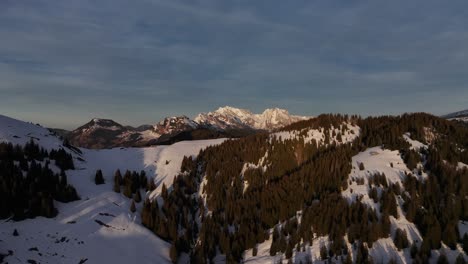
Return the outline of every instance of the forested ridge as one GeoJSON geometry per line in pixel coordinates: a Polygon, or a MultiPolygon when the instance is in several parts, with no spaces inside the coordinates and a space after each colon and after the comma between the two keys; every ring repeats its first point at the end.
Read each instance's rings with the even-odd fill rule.
{"type": "MultiPolygon", "coordinates": [[[[422,113],[362,118],[357,116],[335,115],[322,115],[313,119],[293,124],[278,132],[298,131],[297,136],[285,139],[273,134],[256,134],[202,150],[196,159],[184,158],[180,175],[175,178],[172,188],[163,190],[161,202],[145,200],[142,216],[143,224],[159,236],[172,243],[171,257],[175,262],[182,253],[188,254],[193,263],[206,263],[222,253],[228,262],[240,262],[246,249],[253,249],[255,255],[257,245],[271,239],[270,255],[283,253],[287,259],[311,245],[317,236],[328,236],[330,243],[321,247],[320,253],[323,259],[339,258],[343,262],[372,263],[369,250],[379,238],[391,238],[398,249],[411,250],[411,257],[415,263],[426,263],[431,256],[431,249],[439,249],[442,242],[454,250],[458,245],[468,251],[468,236],[460,237],[457,222],[468,220],[468,169],[458,167],[458,162],[468,164],[468,129],[462,125],[422,113]],[[380,205],[377,211],[369,207],[358,199],[350,202],[341,195],[342,191],[348,188],[352,157],[369,148],[376,146],[391,150],[397,150],[412,173],[405,174],[403,186],[390,183],[383,174],[374,174],[368,184],[369,196],[380,205]],[[409,241],[406,232],[400,229],[391,232],[391,219],[398,219],[400,206],[405,217],[416,225],[424,241],[409,241]],[[429,147],[415,150],[403,137],[405,133],[429,147]],[[351,125],[360,127],[359,134],[349,142],[342,139],[345,134],[349,135],[351,125]],[[315,129],[324,137],[307,139],[307,132],[315,129]],[[346,243],[352,244],[355,253],[352,258],[346,243]],[[425,172],[428,179],[420,179],[416,174],[425,172]]],[[[464,261],[462,256],[456,261],[464,261]]]]}

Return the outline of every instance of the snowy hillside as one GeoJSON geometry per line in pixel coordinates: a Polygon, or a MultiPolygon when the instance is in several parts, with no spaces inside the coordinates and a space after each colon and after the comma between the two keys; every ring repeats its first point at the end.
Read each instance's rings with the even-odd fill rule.
{"type": "MultiPolygon", "coordinates": [[[[179,172],[183,156],[195,156],[201,149],[213,144],[220,144],[223,140],[214,140],[182,142],[169,146],[161,146],[145,148],[120,148],[104,150],[95,150],[81,149],[82,155],[74,160],[76,169],[67,171],[68,180],[77,190],[82,200],[68,203],[56,203],[59,214],[53,218],[38,217],[17,222],[1,220],[0,225],[0,254],[7,254],[11,249],[12,255],[5,258],[8,263],[25,263],[30,260],[39,263],[134,263],[170,263],[169,254],[169,245],[141,225],[140,212],[141,203],[137,205],[137,213],[131,213],[129,209],[131,200],[122,195],[112,191],[113,174],[117,169],[136,171],[144,170],[148,176],[152,177],[159,189],[163,181],[170,188],[174,176],[179,172]],[[102,169],[106,184],[95,186],[94,177],[97,169],[102,169]],[[18,232],[19,236],[13,236],[14,229],[18,232]]],[[[32,138],[41,146],[47,149],[62,147],[60,140],[41,127],[6,117],[0,115],[0,130],[1,140],[23,145],[32,138]]],[[[158,195],[153,193],[153,197],[158,195]]]]}
{"type": "MultiPolygon", "coordinates": [[[[385,149],[378,147],[372,147],[352,157],[352,171],[348,177],[349,185],[341,194],[350,202],[360,201],[380,214],[381,204],[369,197],[370,186],[374,186],[372,179],[376,174],[383,174],[388,184],[397,184],[403,188],[403,181],[408,174],[413,173],[417,176],[417,171],[408,169],[399,152],[385,149]]],[[[414,243],[420,246],[423,238],[415,224],[407,220],[403,211],[403,198],[396,196],[398,207],[399,218],[390,216],[391,228],[391,237],[378,239],[369,249],[369,254],[375,263],[388,263],[392,260],[398,263],[413,263],[409,248],[399,251],[393,239],[397,229],[405,231],[410,244],[414,243]]],[[[303,242],[300,247],[292,250],[292,257],[293,263],[306,263],[310,260],[314,263],[328,263],[322,259],[320,252],[321,247],[329,247],[333,242],[326,236],[315,236],[312,244],[303,242]]],[[[285,263],[286,257],[283,253],[271,256],[270,249],[272,242],[271,238],[256,246],[256,255],[253,254],[253,249],[246,250],[243,257],[244,263],[264,264],[269,263],[285,263]]],[[[455,251],[443,243],[440,250],[432,250],[432,256],[429,263],[436,263],[441,254],[445,255],[450,263],[455,263],[456,258],[462,254],[467,261],[468,257],[459,245],[455,251]]],[[[357,251],[353,244],[345,242],[352,260],[356,262],[357,251]]],[[[468,224],[460,221],[459,228],[461,237],[468,232],[468,224]]],[[[425,146],[416,140],[411,140],[406,133],[403,138],[410,140],[413,146],[425,146]]],[[[420,180],[424,180],[429,176],[424,172],[418,176],[420,180]]],[[[296,217],[301,222],[302,211],[298,211],[296,217]]],[[[341,258],[331,258],[338,263],[343,263],[341,258]]],[[[271,235],[274,229],[268,231],[271,235]]]]}
{"type": "Polygon", "coordinates": [[[269,136],[279,139],[284,140],[303,140],[304,143],[310,143],[314,141],[318,144],[325,144],[327,138],[329,142],[326,144],[336,144],[347,143],[352,142],[355,138],[359,137],[360,132],[360,128],[356,125],[349,123],[343,123],[338,127],[332,127],[331,129],[325,130],[324,128],[316,129],[304,128],[306,129],[288,131],[284,131],[273,133],[269,136]]]}
{"type": "Polygon", "coordinates": [[[57,138],[54,133],[43,127],[42,126],[17,120],[6,116],[0,115],[0,142],[9,142],[13,144],[17,144],[24,145],[32,139],[38,143],[44,148],[48,150],[53,149],[63,148],[62,141],[57,138]]]}
{"type": "MultiPolygon", "coordinates": [[[[23,145],[31,141],[48,151],[62,147],[74,164],[74,169],[65,169],[67,183],[74,187],[81,199],[62,204],[51,194],[58,214],[12,221],[17,211],[7,211],[0,223],[0,258],[9,263],[166,263],[236,262],[255,263],[361,263],[371,259],[375,263],[411,263],[418,261],[433,263],[446,259],[450,264],[468,259],[468,225],[465,205],[468,189],[466,145],[468,133],[462,125],[424,114],[362,119],[356,116],[326,115],[296,123],[271,133],[261,133],[234,140],[219,139],[183,141],[171,145],[137,148],[92,149],[65,147],[60,139],[43,127],[9,118],[0,115],[0,141],[23,145]],[[135,181],[127,177],[126,170],[148,177],[135,191],[127,192],[135,181]],[[97,170],[102,170],[104,184],[96,185],[97,170]],[[118,169],[126,176],[117,184],[114,175],[118,169]]],[[[4,186],[10,186],[14,193],[24,194],[37,191],[33,181],[23,185],[25,192],[19,192],[9,174],[17,175],[18,183],[31,178],[32,163],[36,162],[49,168],[56,173],[51,179],[59,179],[60,167],[51,155],[32,162],[25,149],[25,158],[9,163],[20,167],[22,173],[14,174],[8,169],[0,171],[0,189],[11,205],[18,205],[4,186]]],[[[169,118],[159,125],[164,128],[195,125],[187,118],[169,118]]],[[[93,120],[91,127],[109,127],[109,131],[124,129],[111,121],[93,120]]],[[[5,162],[0,164],[1,168],[7,168],[9,147],[5,143],[0,152],[5,162]]],[[[242,110],[228,109],[235,115],[248,115],[242,110]]],[[[25,211],[34,211],[26,204],[25,211]]]]}
{"type": "Polygon", "coordinates": [[[465,122],[468,122],[468,109],[466,110],[464,110],[452,113],[442,116],[442,117],[447,119],[449,120],[453,120],[465,122]]]}

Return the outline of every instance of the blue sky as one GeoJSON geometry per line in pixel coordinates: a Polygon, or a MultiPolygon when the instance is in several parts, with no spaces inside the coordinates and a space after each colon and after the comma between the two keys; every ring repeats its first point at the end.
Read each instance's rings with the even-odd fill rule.
{"type": "Polygon", "coordinates": [[[94,117],[111,118],[124,124],[136,125],[156,122],[165,116],[184,114],[190,116],[226,105],[250,109],[257,113],[268,107],[283,107],[296,114],[311,115],[330,112],[354,113],[368,115],[422,111],[440,114],[468,108],[468,2],[464,0],[442,1],[425,0],[363,1],[258,1],[244,0],[226,1],[212,0],[190,1],[168,0],[57,0],[2,0],[0,6],[0,113],[6,115],[55,127],[74,128],[94,117]]]}

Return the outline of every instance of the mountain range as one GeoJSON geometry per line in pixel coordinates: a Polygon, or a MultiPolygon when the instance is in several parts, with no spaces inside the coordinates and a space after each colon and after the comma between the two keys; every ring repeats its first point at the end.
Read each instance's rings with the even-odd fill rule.
{"type": "Polygon", "coordinates": [[[459,121],[467,123],[468,121],[468,109],[460,111],[459,111],[442,116],[444,118],[451,120],[459,121]]]}
{"type": "Polygon", "coordinates": [[[267,109],[262,114],[255,114],[248,110],[226,106],[218,109],[212,112],[198,114],[193,120],[186,116],[166,117],[158,123],[153,125],[142,125],[138,127],[124,126],[112,120],[96,118],[68,133],[62,130],[54,130],[60,135],[68,139],[73,145],[88,148],[105,148],[139,146],[146,146],[160,144],[168,144],[183,140],[206,139],[225,137],[239,137],[254,133],[258,131],[272,131],[288,125],[292,123],[310,118],[311,117],[292,115],[286,110],[277,108],[267,109]]]}
{"type": "MultiPolygon", "coordinates": [[[[466,263],[468,248],[468,133],[468,126],[424,113],[397,115],[362,118],[350,115],[322,115],[270,131],[247,127],[262,132],[234,140],[225,139],[194,140],[147,147],[100,149],[75,148],[59,138],[57,134],[41,126],[0,115],[0,253],[0,263],[259,263],[357,263],[466,263]]],[[[176,128],[198,129],[202,119],[197,117],[198,122],[188,118],[166,119],[154,126],[126,127],[107,119],[95,119],[80,128],[85,133],[102,130],[101,133],[129,134],[148,131],[162,137],[171,133],[176,128]]],[[[249,124],[266,124],[251,116],[249,124]]],[[[223,133],[212,126],[208,131],[223,133]]]]}

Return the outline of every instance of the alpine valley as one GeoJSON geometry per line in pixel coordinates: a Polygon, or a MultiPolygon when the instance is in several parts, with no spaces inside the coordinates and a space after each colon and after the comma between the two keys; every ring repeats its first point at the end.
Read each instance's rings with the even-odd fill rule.
{"type": "Polygon", "coordinates": [[[73,131],[52,129],[0,115],[0,263],[319,263],[466,263],[468,250],[468,129],[464,121],[466,111],[440,117],[425,113],[407,113],[396,116],[373,116],[364,118],[356,115],[323,114],[315,117],[295,116],[282,109],[268,109],[260,114],[231,107],[222,107],[213,112],[198,114],[193,120],[185,116],[166,118],[155,125],[125,126],[108,119],[94,119],[73,131]]]}

